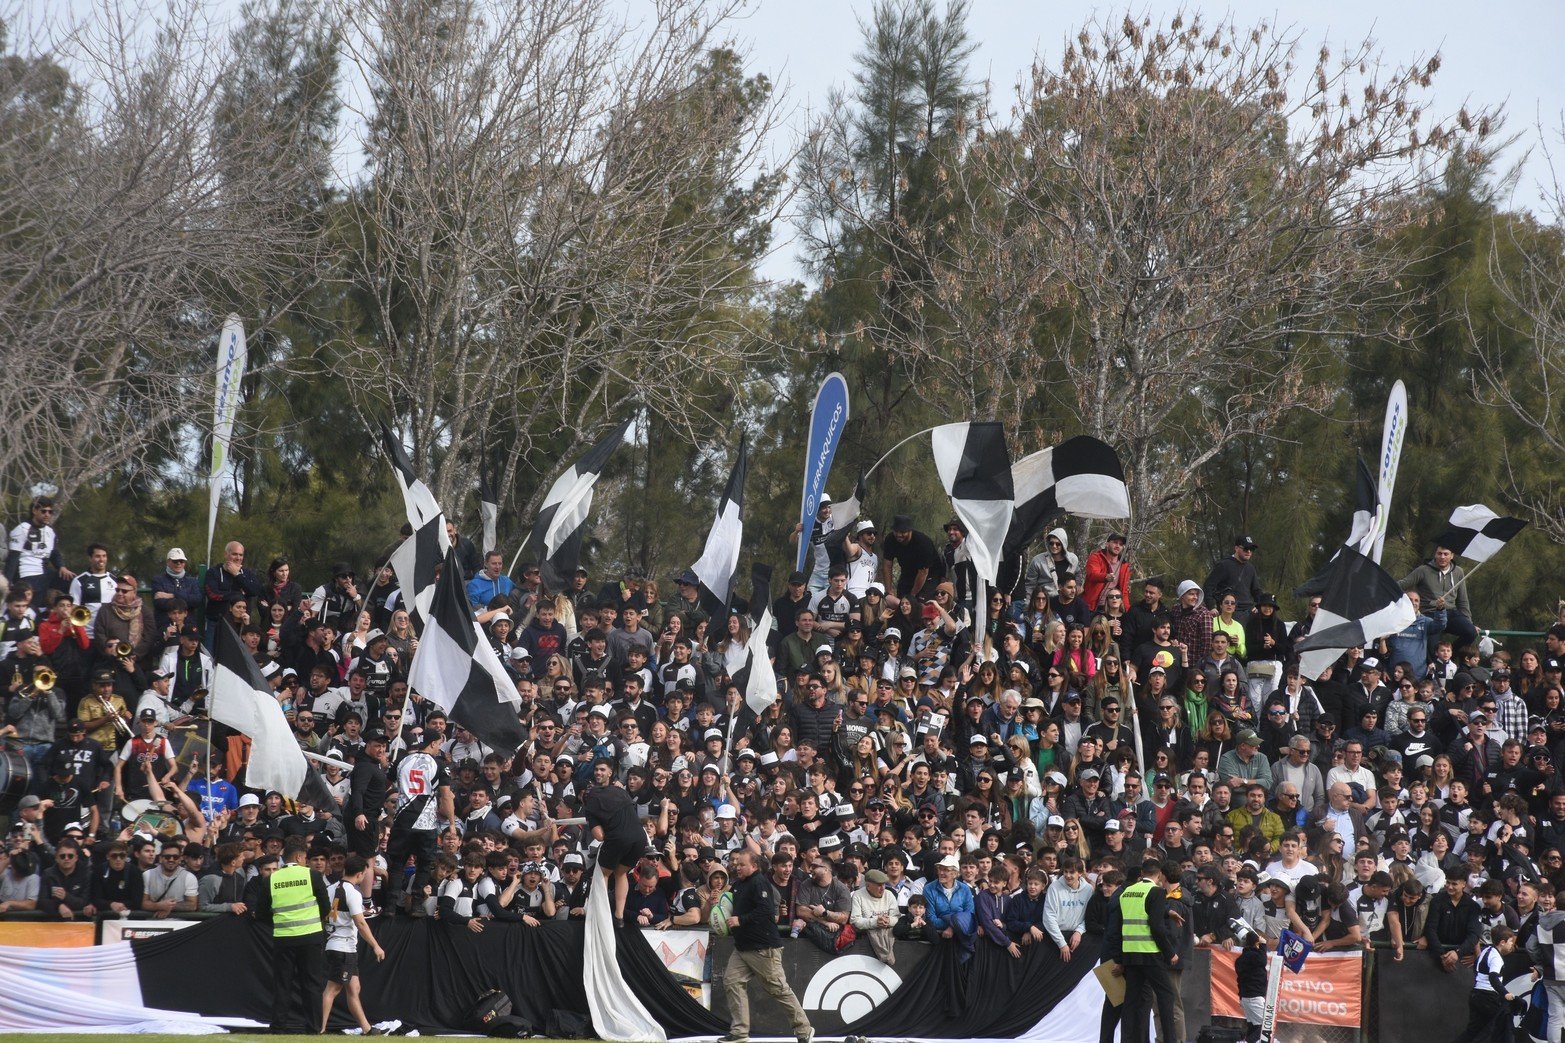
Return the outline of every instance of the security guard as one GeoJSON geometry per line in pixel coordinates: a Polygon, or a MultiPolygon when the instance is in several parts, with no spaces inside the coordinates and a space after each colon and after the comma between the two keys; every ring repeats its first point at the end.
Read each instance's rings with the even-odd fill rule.
{"type": "Polygon", "coordinates": [[[272,873],[257,902],[257,918],[272,927],[274,969],[272,1031],[277,1034],[315,1034],[322,1007],[326,973],[324,923],[330,911],[330,897],[325,877],[307,866],[308,844],[305,838],[295,837],[286,841],[283,852],[285,866],[272,873]]]}
{"type": "Polygon", "coordinates": [[[1155,997],[1162,1025],[1174,1026],[1175,992],[1167,969],[1178,961],[1175,944],[1167,929],[1166,892],[1156,883],[1158,873],[1154,863],[1145,868],[1145,875],[1120,890],[1110,912],[1105,938],[1104,954],[1118,961],[1126,988],[1120,1027],[1122,1043],[1146,1043],[1150,1000],[1155,997]]]}

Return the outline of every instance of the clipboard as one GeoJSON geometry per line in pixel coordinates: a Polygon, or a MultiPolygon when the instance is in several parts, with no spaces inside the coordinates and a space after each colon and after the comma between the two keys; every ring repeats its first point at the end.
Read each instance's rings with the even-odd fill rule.
{"type": "Polygon", "coordinates": [[[1114,960],[1097,965],[1092,972],[1101,985],[1110,1004],[1116,1007],[1122,1006],[1125,999],[1126,991],[1125,979],[1112,973],[1120,966],[1114,960]]]}

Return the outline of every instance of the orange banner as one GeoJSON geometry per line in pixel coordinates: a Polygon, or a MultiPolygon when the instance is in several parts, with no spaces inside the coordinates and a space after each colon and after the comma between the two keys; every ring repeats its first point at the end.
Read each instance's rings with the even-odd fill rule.
{"type": "Polygon", "coordinates": [[[67,922],[9,921],[0,923],[0,945],[7,946],[44,948],[91,947],[95,942],[95,928],[92,922],[67,922]]]}
{"type": "MultiPolygon", "coordinates": [[[[1362,1015],[1362,953],[1313,953],[1307,957],[1302,971],[1296,974],[1286,969],[1282,973],[1277,1015],[1279,1022],[1359,1028],[1362,1015]]],[[[1215,948],[1211,951],[1211,1002],[1213,1015],[1242,1018],[1235,968],[1236,951],[1215,948]]]]}

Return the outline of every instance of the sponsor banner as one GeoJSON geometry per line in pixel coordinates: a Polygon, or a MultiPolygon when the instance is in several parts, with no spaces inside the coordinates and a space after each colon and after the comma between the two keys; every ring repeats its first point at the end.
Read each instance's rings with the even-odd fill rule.
{"type": "Polygon", "coordinates": [[[162,919],[141,920],[119,919],[103,920],[100,944],[108,945],[123,942],[136,941],[156,937],[176,931],[195,926],[204,921],[196,920],[162,919]]]}
{"type": "Polygon", "coordinates": [[[92,921],[63,923],[59,922],[8,921],[0,923],[0,946],[35,948],[73,948],[94,946],[95,930],[92,921]]]}
{"type": "Polygon", "coordinates": [[[815,518],[830,472],[837,447],[849,418],[848,388],[845,379],[835,371],[827,376],[819,389],[813,406],[808,437],[801,502],[800,530],[795,569],[804,570],[810,550],[810,542],[815,518]]]}
{"type": "MultiPolygon", "coordinates": [[[[1275,1016],[1278,1022],[1359,1028],[1362,1015],[1363,957],[1361,953],[1311,953],[1299,973],[1283,972],[1275,1016]]],[[[1214,948],[1211,952],[1211,1003],[1213,1016],[1242,1018],[1235,969],[1236,951],[1214,948]]]]}

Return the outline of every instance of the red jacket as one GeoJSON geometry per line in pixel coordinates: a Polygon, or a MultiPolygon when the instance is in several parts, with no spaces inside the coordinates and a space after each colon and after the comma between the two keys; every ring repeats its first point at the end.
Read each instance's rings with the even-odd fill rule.
{"type": "Polygon", "coordinates": [[[1123,607],[1128,610],[1130,606],[1130,571],[1128,563],[1121,559],[1116,566],[1111,568],[1109,555],[1101,548],[1090,553],[1086,561],[1083,596],[1090,610],[1095,614],[1102,610],[1101,597],[1107,588],[1112,585],[1118,587],[1123,597],[1123,607]]]}
{"type": "MultiPolygon", "coordinates": [[[[39,623],[38,633],[41,649],[45,655],[52,655],[58,648],[63,638],[59,622],[51,614],[39,623]]],[[[84,627],[73,627],[73,636],[81,650],[86,651],[89,646],[89,640],[84,627]]]]}

